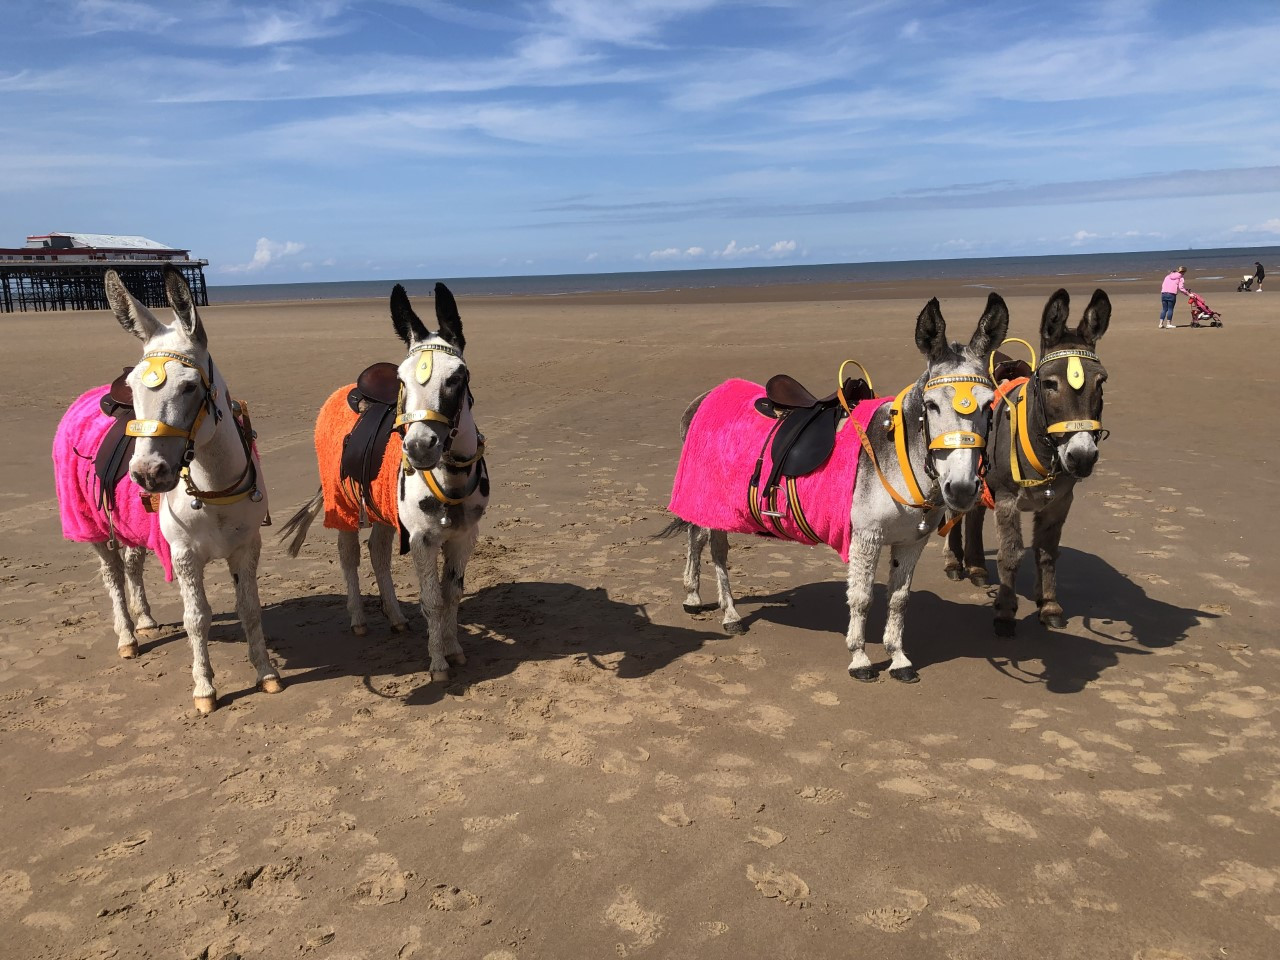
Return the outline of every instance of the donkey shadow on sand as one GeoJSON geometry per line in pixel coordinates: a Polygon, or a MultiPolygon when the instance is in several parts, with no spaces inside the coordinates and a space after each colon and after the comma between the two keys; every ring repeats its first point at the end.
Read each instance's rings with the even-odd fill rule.
{"type": "MultiPolygon", "coordinates": [[[[484,587],[462,599],[458,623],[467,636],[468,661],[451,684],[432,684],[421,639],[412,631],[401,633],[375,627],[376,617],[366,637],[353,636],[339,612],[346,608],[346,595],[316,593],[263,606],[270,645],[293,686],[344,675],[361,678],[369,691],[412,705],[435,703],[476,683],[509,675],[525,662],[561,660],[626,679],[643,678],[700,649],[708,640],[723,640],[722,632],[653,623],[643,605],[611,599],[604,588],[587,588],[568,583],[514,582],[484,587]]],[[[411,622],[421,615],[416,607],[404,606],[411,622]]],[[[366,604],[377,604],[377,597],[365,597],[366,604]]],[[[229,628],[224,638],[234,639],[229,628]]]]}
{"type": "MultiPolygon", "coordinates": [[[[1149,655],[1154,650],[1178,644],[1202,620],[1216,619],[1216,615],[1151,598],[1137,583],[1099,557],[1065,547],[1064,572],[1059,581],[1063,592],[1070,595],[1088,637],[1042,628],[1033,607],[1016,639],[995,638],[990,630],[990,607],[918,590],[913,596],[913,613],[906,630],[919,666],[925,668],[961,658],[985,658],[999,673],[1024,684],[1042,684],[1052,693],[1077,693],[1128,655],[1149,655]]],[[[810,584],[749,600],[762,604],[752,617],[782,626],[825,632],[846,604],[843,584],[833,581],[810,584]]],[[[1034,591],[1034,571],[1029,560],[1020,566],[1017,585],[1024,596],[1034,591]]],[[[877,584],[870,627],[885,618],[884,586],[877,584]]]]}

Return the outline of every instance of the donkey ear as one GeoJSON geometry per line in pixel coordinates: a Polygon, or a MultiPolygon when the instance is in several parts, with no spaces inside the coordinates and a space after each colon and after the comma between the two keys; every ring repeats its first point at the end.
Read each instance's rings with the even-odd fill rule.
{"type": "Polygon", "coordinates": [[[1103,336],[1108,328],[1111,314],[1111,305],[1108,295],[1101,289],[1096,289],[1077,329],[1077,335],[1091,347],[1103,336]]]}
{"type": "Polygon", "coordinates": [[[439,335],[460,351],[465,350],[465,339],[463,335],[461,317],[454,297],[451,292],[443,283],[437,282],[434,287],[436,315],[439,327],[439,335]]]}
{"type": "Polygon", "coordinates": [[[999,345],[1006,337],[1009,321],[1009,312],[1005,301],[994,291],[989,294],[986,308],[978,323],[977,328],[969,344],[971,350],[979,357],[986,358],[993,347],[999,345]]]}
{"type": "Polygon", "coordinates": [[[115,270],[108,270],[105,275],[104,282],[106,297],[117,320],[125,330],[133,334],[144,343],[156,335],[168,329],[151,311],[132,296],[115,270]]]}
{"type": "Polygon", "coordinates": [[[207,347],[207,338],[193,300],[189,286],[180,272],[170,264],[166,264],[164,271],[164,280],[167,297],[178,321],[179,327],[195,342],[207,347]]]}
{"type": "Polygon", "coordinates": [[[915,339],[918,349],[933,362],[940,360],[946,355],[948,344],[946,337],[945,322],[940,310],[939,302],[936,297],[929,301],[918,316],[915,334],[915,339]]]}
{"type": "Polygon", "coordinates": [[[1046,349],[1060,341],[1066,329],[1069,316],[1069,295],[1065,289],[1059,288],[1047,301],[1042,315],[1041,332],[1042,349],[1046,349]]]}
{"type": "Polygon", "coordinates": [[[405,344],[409,346],[429,338],[430,333],[413,310],[408,297],[402,285],[395,284],[390,299],[391,316],[395,330],[405,344]]]}

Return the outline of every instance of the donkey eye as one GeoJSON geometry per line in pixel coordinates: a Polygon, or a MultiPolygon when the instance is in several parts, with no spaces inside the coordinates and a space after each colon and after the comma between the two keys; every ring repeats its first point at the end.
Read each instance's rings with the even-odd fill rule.
{"type": "Polygon", "coordinates": [[[451,387],[456,386],[461,380],[461,375],[457,373],[454,373],[447,378],[445,382],[445,386],[451,387]]]}
{"type": "Polygon", "coordinates": [[[1059,386],[1058,380],[1050,378],[1042,381],[1042,386],[1047,390],[1056,391],[1059,386]]]}
{"type": "Polygon", "coordinates": [[[926,400],[925,405],[926,411],[930,413],[937,413],[941,410],[937,403],[931,400],[926,400]]]}
{"type": "Polygon", "coordinates": [[[181,391],[182,394],[189,394],[193,392],[196,388],[196,384],[189,382],[182,384],[181,391]]]}

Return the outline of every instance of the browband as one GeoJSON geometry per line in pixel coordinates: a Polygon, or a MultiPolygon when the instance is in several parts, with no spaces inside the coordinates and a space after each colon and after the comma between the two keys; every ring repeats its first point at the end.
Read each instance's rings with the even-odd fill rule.
{"type": "Polygon", "coordinates": [[[970,415],[978,409],[978,403],[972,392],[975,386],[982,385],[994,390],[996,385],[990,378],[978,376],[977,377],[957,375],[932,378],[925,383],[924,390],[926,391],[948,385],[954,385],[954,391],[952,399],[953,408],[962,415],[970,415]]]}

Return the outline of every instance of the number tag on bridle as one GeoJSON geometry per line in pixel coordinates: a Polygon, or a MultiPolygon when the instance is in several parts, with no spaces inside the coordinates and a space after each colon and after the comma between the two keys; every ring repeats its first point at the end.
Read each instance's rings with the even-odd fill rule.
{"type": "Polygon", "coordinates": [[[1085,382],[1085,377],[1080,357],[1076,356],[1072,356],[1068,359],[1067,372],[1067,378],[1068,382],[1074,390],[1079,391],[1083,389],[1085,382]]]}
{"type": "Polygon", "coordinates": [[[419,355],[415,371],[415,377],[418,383],[424,385],[430,380],[433,367],[433,352],[430,350],[423,350],[419,355]]]}

